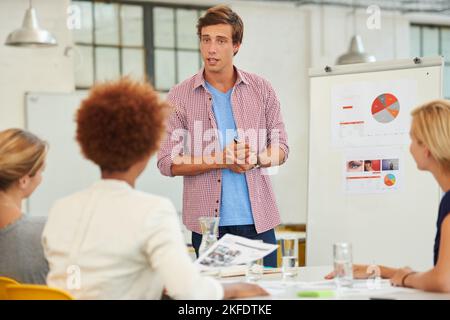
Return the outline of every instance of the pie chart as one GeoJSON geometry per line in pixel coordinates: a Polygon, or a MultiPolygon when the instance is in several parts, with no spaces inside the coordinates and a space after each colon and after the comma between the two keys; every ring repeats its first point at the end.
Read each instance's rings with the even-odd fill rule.
{"type": "Polygon", "coordinates": [[[372,104],[371,113],[375,120],[381,123],[389,123],[396,119],[400,111],[400,105],[397,98],[393,94],[389,93],[383,93],[374,100],[372,104]]]}
{"type": "Polygon", "coordinates": [[[390,187],[394,185],[396,183],[396,179],[395,175],[391,174],[387,174],[384,178],[384,182],[386,186],[390,187]]]}

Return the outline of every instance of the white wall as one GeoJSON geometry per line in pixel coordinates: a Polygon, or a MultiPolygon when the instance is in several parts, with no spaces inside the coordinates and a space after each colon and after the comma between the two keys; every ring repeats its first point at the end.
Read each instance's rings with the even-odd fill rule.
{"type": "Polygon", "coordinates": [[[307,44],[309,40],[308,28],[309,18],[307,12],[300,10],[292,4],[286,4],[234,2],[231,7],[240,15],[244,22],[244,37],[242,47],[235,60],[236,65],[245,70],[261,75],[270,81],[276,91],[281,104],[282,113],[288,133],[290,150],[289,158],[285,165],[281,166],[277,174],[271,177],[283,223],[294,223],[305,222],[306,213],[307,189],[306,177],[307,173],[308,109],[308,83],[307,74],[309,50],[307,44]]]}
{"type": "MultiPolygon", "coordinates": [[[[283,223],[306,223],[308,126],[309,110],[309,89],[308,68],[333,65],[339,55],[347,51],[350,39],[354,32],[351,9],[342,7],[298,6],[294,3],[245,1],[231,1],[227,3],[244,19],[245,28],[243,44],[239,53],[236,57],[236,65],[242,69],[262,75],[272,83],[282,104],[282,111],[288,131],[291,151],[289,160],[272,179],[281,213],[283,223]]],[[[12,48],[0,44],[0,128],[24,125],[24,92],[31,91],[64,92],[74,90],[73,58],[64,56],[65,47],[72,45],[71,35],[65,26],[66,10],[69,0],[42,0],[34,2],[42,25],[54,33],[59,42],[59,47],[46,49],[34,49],[12,48]]],[[[366,26],[367,15],[364,10],[358,10],[356,16],[357,32],[361,34],[367,51],[373,54],[380,60],[409,57],[409,21],[418,21],[417,15],[411,16],[382,11],[381,16],[381,30],[368,30],[366,26]]],[[[3,42],[9,32],[20,26],[27,3],[25,0],[1,0],[0,5],[0,42],[3,42]]],[[[221,1],[191,0],[159,0],[155,2],[177,3],[207,6],[225,2],[221,1]]],[[[434,22],[435,15],[421,15],[420,22],[434,22]]],[[[439,21],[449,21],[449,17],[439,17],[439,21]]]]}
{"type": "Polygon", "coordinates": [[[71,34],[66,27],[66,9],[70,0],[47,0],[33,1],[41,26],[53,33],[58,42],[58,46],[50,48],[21,48],[5,46],[4,43],[9,33],[21,26],[25,11],[28,6],[29,0],[1,0],[0,5],[0,129],[12,127],[23,127],[25,123],[24,110],[24,95],[26,91],[55,92],[71,92],[74,88],[73,63],[71,58],[64,55],[65,48],[72,45],[71,34]]]}

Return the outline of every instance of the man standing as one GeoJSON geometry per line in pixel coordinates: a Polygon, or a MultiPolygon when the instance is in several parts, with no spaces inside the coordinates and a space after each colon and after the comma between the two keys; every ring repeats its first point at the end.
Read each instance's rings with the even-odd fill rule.
{"type": "MultiPolygon", "coordinates": [[[[199,73],[172,88],[168,95],[168,99],[175,109],[169,120],[166,137],[158,155],[158,167],[162,174],[168,176],[184,176],[183,221],[187,228],[192,231],[192,242],[197,254],[202,238],[198,218],[202,216],[220,216],[219,237],[227,233],[276,244],[274,227],[281,223],[269,177],[265,173],[265,167],[281,165],[286,161],[288,154],[287,136],[281,115],[279,102],[274,91],[269,82],[259,76],[237,69],[233,64],[233,59],[240,47],[243,35],[243,24],[241,18],[227,6],[217,6],[209,9],[198,21],[197,30],[200,40],[200,49],[204,65],[199,73]]],[[[264,265],[276,267],[276,251],[264,259],[264,265]]]]}

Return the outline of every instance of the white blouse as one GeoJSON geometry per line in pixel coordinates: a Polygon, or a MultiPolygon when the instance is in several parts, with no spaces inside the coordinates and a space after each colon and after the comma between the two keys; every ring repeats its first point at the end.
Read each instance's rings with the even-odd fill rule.
{"type": "Polygon", "coordinates": [[[70,292],[77,299],[160,299],[164,287],[170,296],[176,299],[223,299],[223,288],[217,280],[201,276],[188,254],[174,206],[168,199],[135,190],[125,182],[117,180],[100,180],[87,189],[57,201],[50,212],[42,237],[44,250],[50,269],[47,279],[47,284],[70,292]]]}

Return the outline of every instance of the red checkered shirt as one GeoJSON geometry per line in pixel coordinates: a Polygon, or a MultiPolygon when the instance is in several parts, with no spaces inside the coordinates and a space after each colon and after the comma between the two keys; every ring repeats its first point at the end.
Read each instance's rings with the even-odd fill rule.
{"type": "MultiPolygon", "coordinates": [[[[169,118],[167,128],[167,135],[162,143],[158,156],[157,166],[163,175],[172,177],[171,167],[174,157],[181,154],[195,156],[202,156],[206,147],[212,141],[204,141],[203,133],[207,130],[218,130],[212,106],[212,96],[206,87],[202,69],[199,73],[175,86],[169,91],[167,99],[175,108],[169,118]],[[188,134],[190,138],[180,138],[178,134],[173,135],[174,131],[180,129],[188,134]],[[182,152],[174,151],[184,139],[182,152]],[[199,138],[199,129],[201,133],[199,138]]],[[[273,142],[271,132],[278,132],[278,146],[284,151],[286,160],[289,151],[286,133],[280,110],[280,104],[272,87],[268,81],[256,75],[237,69],[237,79],[231,95],[232,108],[237,129],[246,132],[254,131],[259,133],[261,129],[266,129],[267,133],[263,135],[257,133],[257,154],[269,145],[276,146],[273,142]]],[[[220,216],[221,186],[221,170],[212,170],[195,176],[184,176],[183,197],[183,222],[190,231],[201,233],[198,218],[202,216],[220,216]]],[[[258,233],[272,229],[280,223],[280,218],[269,176],[264,173],[266,169],[256,168],[245,172],[255,227],[258,233]]],[[[218,141],[217,135],[213,138],[218,141]]]]}

